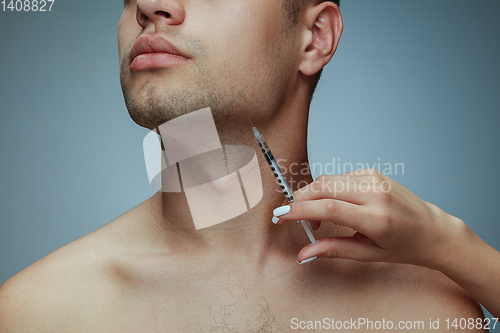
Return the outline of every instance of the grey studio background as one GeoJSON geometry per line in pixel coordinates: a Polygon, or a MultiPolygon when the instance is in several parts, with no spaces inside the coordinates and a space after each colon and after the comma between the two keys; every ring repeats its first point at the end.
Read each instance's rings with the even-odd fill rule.
{"type": "MultiPolygon", "coordinates": [[[[500,250],[498,215],[499,189],[500,89],[500,2],[494,0],[464,1],[343,0],[341,7],[345,28],[337,53],[325,70],[312,103],[309,133],[310,163],[317,163],[380,163],[404,163],[404,174],[390,175],[421,198],[464,220],[476,233],[492,246],[500,250]]],[[[116,35],[123,4],[119,1],[66,1],[56,0],[50,13],[0,11],[0,284],[18,272],[56,249],[99,228],[150,197],[154,192],[149,186],[143,158],[142,141],[147,132],[129,118],[120,89],[116,35]]]]}

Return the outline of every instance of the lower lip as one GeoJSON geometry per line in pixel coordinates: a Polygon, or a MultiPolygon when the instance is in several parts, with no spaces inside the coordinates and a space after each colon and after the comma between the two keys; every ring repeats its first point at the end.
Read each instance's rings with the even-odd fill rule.
{"type": "Polygon", "coordinates": [[[185,63],[190,60],[182,56],[166,53],[145,53],[147,54],[142,54],[136,57],[131,63],[130,70],[143,70],[157,68],[168,68],[180,65],[185,63]]]}

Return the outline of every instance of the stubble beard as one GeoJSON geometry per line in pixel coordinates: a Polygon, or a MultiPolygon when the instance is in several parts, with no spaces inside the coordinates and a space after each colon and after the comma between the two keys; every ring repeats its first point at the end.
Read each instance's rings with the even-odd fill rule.
{"type": "MultiPolygon", "coordinates": [[[[256,113],[269,117],[278,109],[284,98],[287,84],[285,75],[286,65],[283,61],[283,49],[279,48],[269,55],[266,61],[271,62],[274,66],[257,68],[255,73],[251,73],[263,78],[260,82],[242,76],[237,67],[229,60],[214,69],[209,70],[209,64],[207,53],[201,47],[197,47],[197,54],[196,63],[185,73],[194,79],[188,85],[176,86],[174,82],[167,87],[153,82],[159,78],[146,79],[142,86],[130,89],[131,74],[123,59],[120,63],[120,74],[121,84],[126,106],[130,116],[138,125],[150,129],[154,129],[160,125],[182,115],[205,108],[210,107],[216,123],[228,125],[256,113]]],[[[167,72],[164,80],[168,80],[167,72]]]]}

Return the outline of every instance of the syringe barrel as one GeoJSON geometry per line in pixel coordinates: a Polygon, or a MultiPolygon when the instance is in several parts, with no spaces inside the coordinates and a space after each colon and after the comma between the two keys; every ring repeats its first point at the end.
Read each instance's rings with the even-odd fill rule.
{"type": "Polygon", "coordinates": [[[295,202],[295,198],[293,197],[293,193],[281,171],[276,161],[265,140],[262,135],[255,138],[266,160],[274,174],[275,177],[282,191],[285,195],[288,202],[291,203],[295,202]]]}
{"type": "MultiPolygon", "coordinates": [[[[280,169],[263,136],[256,130],[253,132],[259,134],[254,137],[259,146],[266,160],[274,174],[280,187],[286,198],[289,203],[294,203],[295,199],[292,191],[283,175],[280,169]]],[[[312,228],[310,222],[307,220],[301,220],[296,222],[301,223],[309,238],[311,242],[311,246],[319,242],[317,241],[312,233],[312,228]]]]}
{"type": "Polygon", "coordinates": [[[259,135],[255,137],[256,142],[258,143],[259,147],[263,154],[270,151],[269,147],[268,147],[267,143],[262,135],[259,135]]]}

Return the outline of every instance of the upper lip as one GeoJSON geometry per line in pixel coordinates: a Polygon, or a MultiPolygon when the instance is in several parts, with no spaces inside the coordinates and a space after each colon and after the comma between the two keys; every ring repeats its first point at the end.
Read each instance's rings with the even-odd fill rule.
{"type": "Polygon", "coordinates": [[[132,62],[137,56],[142,54],[151,53],[167,53],[184,57],[190,58],[178,49],[178,48],[162,35],[143,35],[137,39],[132,48],[130,54],[130,58],[132,62]]]}

